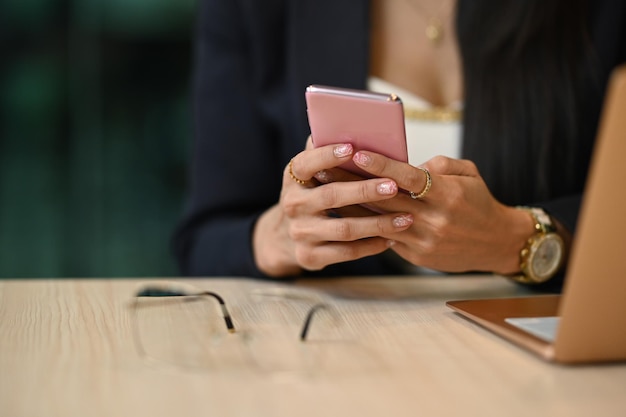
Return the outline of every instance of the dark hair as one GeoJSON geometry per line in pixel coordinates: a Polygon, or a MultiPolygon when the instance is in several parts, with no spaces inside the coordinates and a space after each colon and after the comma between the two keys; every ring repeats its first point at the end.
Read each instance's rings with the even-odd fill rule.
{"type": "Polygon", "coordinates": [[[456,26],[463,67],[465,105],[463,149],[464,157],[474,161],[496,198],[507,204],[523,204],[554,197],[559,194],[580,192],[580,170],[579,161],[588,159],[580,152],[588,152],[577,145],[581,131],[577,124],[582,111],[581,84],[584,80],[584,56],[589,42],[586,27],[584,0],[529,0],[504,2],[488,0],[458,0],[456,26]]]}

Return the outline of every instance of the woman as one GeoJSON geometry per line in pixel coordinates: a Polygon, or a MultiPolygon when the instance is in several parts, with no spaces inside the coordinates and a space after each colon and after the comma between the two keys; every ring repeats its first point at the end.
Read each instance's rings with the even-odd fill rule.
{"type": "MultiPolygon", "coordinates": [[[[542,0],[515,2],[414,0],[398,1],[275,0],[270,2],[204,0],[200,6],[195,85],[196,132],[189,205],[175,238],[175,251],[184,275],[234,275],[277,278],[304,275],[392,274],[405,271],[391,252],[412,265],[448,272],[487,271],[528,278],[519,257],[536,225],[551,223],[567,250],[575,225],[608,74],[616,65],[626,61],[625,33],[626,7],[617,0],[590,1],[542,0]],[[309,132],[303,95],[306,85],[321,84],[361,89],[378,87],[398,88],[430,104],[432,112],[462,109],[458,144],[435,157],[422,159],[414,152],[409,165],[343,145],[302,150],[309,132]],[[344,172],[335,168],[349,158],[378,178],[364,181],[348,181],[344,172]],[[355,212],[354,204],[367,203],[384,210],[385,214],[355,212]],[[415,200],[398,189],[414,190],[415,200]],[[338,208],[341,216],[328,216],[329,210],[338,208]],[[528,205],[541,212],[518,209],[528,205]],[[549,213],[548,223],[537,220],[549,213]]],[[[549,272],[552,283],[562,276],[563,256],[556,271],[549,272]]]]}

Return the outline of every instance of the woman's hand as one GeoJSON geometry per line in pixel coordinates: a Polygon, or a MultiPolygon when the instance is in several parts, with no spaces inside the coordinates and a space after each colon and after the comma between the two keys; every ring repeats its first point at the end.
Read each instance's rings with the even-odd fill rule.
{"type": "MultiPolygon", "coordinates": [[[[384,211],[411,213],[414,220],[412,226],[401,233],[380,235],[398,242],[392,247],[401,257],[416,265],[448,272],[485,271],[507,274],[519,272],[519,254],[526,240],[533,232],[533,221],[527,213],[500,203],[492,196],[474,164],[469,161],[437,156],[421,166],[428,170],[432,179],[431,189],[420,199],[414,199],[402,191],[395,198],[373,204],[384,211]]],[[[425,188],[426,176],[423,171],[408,164],[395,161],[378,154],[363,151],[355,154],[352,159],[359,167],[376,176],[394,179],[399,188],[419,194],[425,188]]]]}
{"type": "Polygon", "coordinates": [[[345,172],[344,170],[332,170],[353,157],[353,147],[348,144],[333,145],[312,149],[309,142],[307,149],[294,157],[283,173],[283,184],[279,202],[260,216],[253,233],[253,245],[255,260],[259,269],[268,276],[276,277],[297,275],[303,270],[319,270],[330,264],[349,261],[383,252],[394,243],[393,236],[409,227],[412,222],[412,215],[406,212],[373,213],[355,205],[386,200],[397,196],[398,188],[396,182],[386,177],[356,181],[329,182],[328,175],[345,172]],[[341,217],[334,214],[341,213],[341,217]]]}

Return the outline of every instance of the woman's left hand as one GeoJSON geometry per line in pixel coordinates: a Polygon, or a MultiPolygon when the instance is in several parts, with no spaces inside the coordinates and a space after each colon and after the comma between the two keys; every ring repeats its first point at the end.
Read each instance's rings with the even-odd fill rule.
{"type": "MultiPolygon", "coordinates": [[[[393,250],[406,260],[416,265],[448,272],[485,271],[507,274],[519,272],[519,254],[527,238],[533,233],[533,223],[527,213],[498,202],[492,195],[473,162],[437,156],[420,166],[429,171],[432,181],[430,189],[421,199],[412,198],[408,193],[400,193],[393,199],[378,202],[372,205],[386,211],[412,213],[414,218],[412,226],[406,230],[387,237],[396,241],[393,250]]],[[[353,156],[354,162],[361,168],[375,176],[395,179],[400,189],[413,191],[415,196],[425,189],[427,174],[420,169],[372,152],[360,151],[353,156]]]]}

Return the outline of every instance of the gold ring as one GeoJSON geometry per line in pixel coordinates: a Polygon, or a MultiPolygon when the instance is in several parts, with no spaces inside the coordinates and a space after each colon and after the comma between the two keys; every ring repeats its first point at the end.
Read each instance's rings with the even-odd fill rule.
{"type": "Polygon", "coordinates": [[[296,182],[301,185],[305,185],[307,181],[306,180],[302,180],[295,176],[292,169],[293,159],[294,158],[292,158],[289,163],[288,168],[289,174],[292,180],[293,180],[296,182]]]}
{"type": "Polygon", "coordinates": [[[425,196],[429,191],[431,187],[432,183],[432,179],[430,173],[427,169],[420,167],[416,167],[419,169],[425,174],[426,178],[426,182],[424,187],[421,192],[417,193],[417,194],[412,191],[409,191],[410,197],[413,199],[421,199],[425,197],[425,196]]]}

